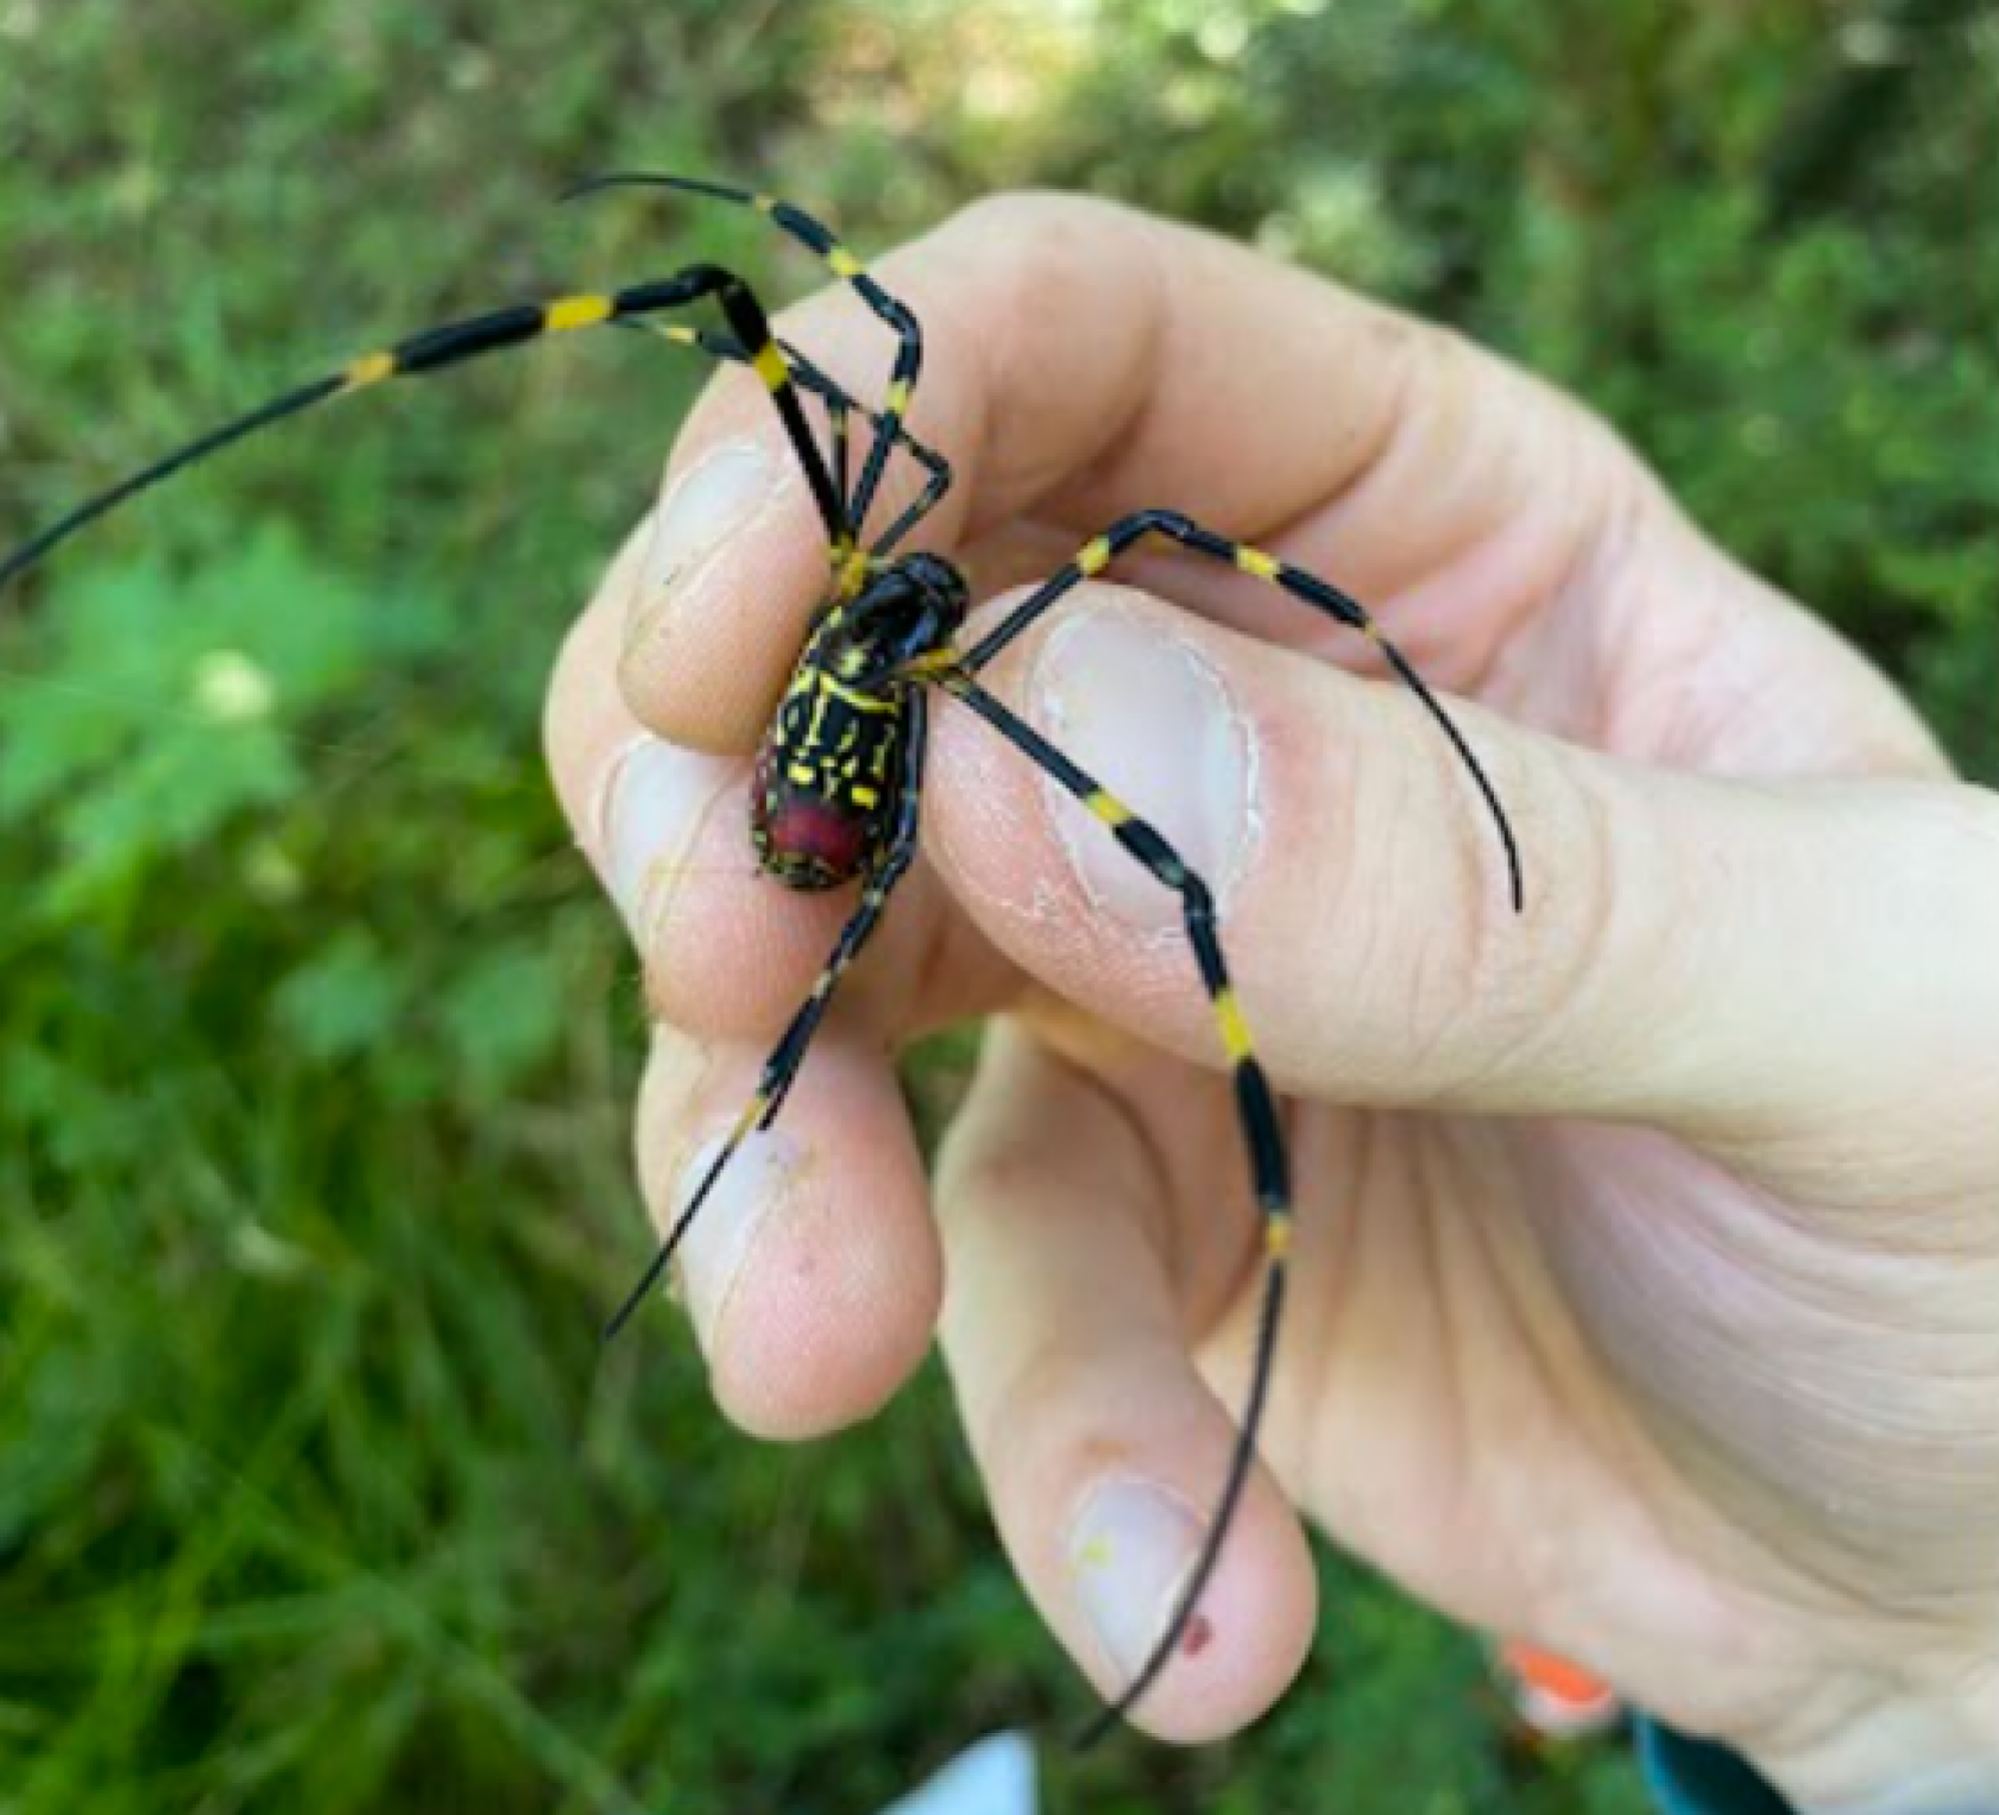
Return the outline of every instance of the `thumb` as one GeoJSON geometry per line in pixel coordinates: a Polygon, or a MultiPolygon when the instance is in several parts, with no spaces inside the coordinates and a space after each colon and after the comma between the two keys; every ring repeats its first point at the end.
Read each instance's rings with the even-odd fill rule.
{"type": "MultiPolygon", "coordinates": [[[[1725,1140],[1924,1099],[1984,1049],[1999,994],[1984,928],[1999,918],[1999,838],[1988,802],[1971,790],[1891,781],[1748,783],[1642,767],[1537,736],[1456,700],[1446,706],[1490,776],[1519,839],[1526,877],[1525,913],[1511,912],[1500,848],[1470,776],[1417,701],[1391,682],[1366,681],[1119,588],[1095,586],[992,672],[993,689],[1170,841],[1211,887],[1239,998],[1267,1066],[1286,1089],[1347,1102],[1639,1119],[1725,1140]],[[1967,869],[1966,830],[1981,850],[1967,869]]],[[[1074,802],[965,712],[940,712],[926,809],[932,858],[984,932],[1039,980],[1115,1022],[1196,1059],[1222,1057],[1179,930],[1179,905],[1074,802]]]]}

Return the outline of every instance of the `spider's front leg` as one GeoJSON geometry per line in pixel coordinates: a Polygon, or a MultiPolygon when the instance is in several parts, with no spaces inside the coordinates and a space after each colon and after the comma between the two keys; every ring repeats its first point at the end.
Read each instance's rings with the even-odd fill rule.
{"type": "Polygon", "coordinates": [[[1148,510],[1124,517],[1086,544],[1075,557],[989,631],[962,657],[962,668],[975,675],[1083,581],[1101,573],[1112,560],[1149,536],[1161,536],[1195,553],[1225,563],[1280,590],[1310,608],[1362,634],[1379,649],[1393,672],[1416,696],[1448,740],[1476,786],[1493,821],[1503,849],[1512,905],[1517,913],[1525,904],[1522,871],[1516,838],[1493,785],[1465,737],[1432,690],[1397,647],[1387,639],[1365,606],[1329,583],[1266,552],[1217,533],[1176,511],[1148,510]]]}
{"type": "MultiPolygon", "coordinates": [[[[850,421],[856,416],[870,425],[877,437],[901,448],[926,471],[926,487],[867,549],[872,558],[891,552],[940,500],[953,484],[953,471],[947,458],[912,434],[904,420],[865,407],[791,341],[777,342],[799,389],[822,400],[828,415],[832,480],[837,494],[846,497],[850,478],[850,421]]],[[[752,365],[754,360],[741,343],[726,336],[681,324],[648,319],[620,324],[729,363],[752,365]]],[[[850,546],[834,543],[835,567],[852,551],[850,546]]]]}
{"type": "Polygon", "coordinates": [[[556,334],[629,321],[713,298],[770,393],[790,443],[804,470],[829,538],[838,547],[853,540],[846,507],[812,438],[785,355],[774,342],[765,312],[746,282],[722,267],[700,263],[662,279],[601,293],[582,293],[494,310],[418,332],[278,396],[172,452],[81,503],[0,560],[0,586],[24,573],[72,535],[137,495],[257,432],[331,401],[399,379],[430,374],[556,334]]]}
{"type": "MultiPolygon", "coordinates": [[[[647,171],[614,171],[590,178],[570,189],[565,199],[576,199],[613,189],[642,188],[676,191],[755,210],[816,256],[896,336],[896,348],[882,406],[874,418],[880,428],[845,511],[856,539],[860,536],[883,479],[890,449],[901,439],[901,424],[909,409],[923,364],[922,326],[911,309],[870,274],[864,262],[819,219],[794,204],[772,196],[705,179],[647,171]]],[[[937,485],[878,540],[871,552],[883,553],[901,539],[943,491],[945,485],[937,485]]]]}

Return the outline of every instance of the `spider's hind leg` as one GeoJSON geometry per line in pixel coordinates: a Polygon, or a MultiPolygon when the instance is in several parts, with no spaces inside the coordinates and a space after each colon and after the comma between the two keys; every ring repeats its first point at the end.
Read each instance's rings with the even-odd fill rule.
{"type": "Polygon", "coordinates": [[[779,1114],[843,976],[878,927],[893,892],[916,857],[922,775],[927,739],[927,699],[914,689],[908,698],[900,804],[884,855],[863,887],[860,903],[847,922],[811,990],[767,1058],[754,1093],[638,1281],[603,1327],[606,1343],[622,1330],[666,1272],[722,1175],[749,1134],[769,1127],[779,1114]]]}
{"type": "Polygon", "coordinates": [[[1249,1028],[1232,986],[1216,928],[1212,894],[1166,839],[961,669],[939,668],[931,678],[1081,803],[1156,880],[1179,895],[1187,933],[1230,1067],[1255,1198],[1263,1222],[1266,1271],[1249,1391],[1214,1515],[1172,1614],[1130,1684],[1092,1720],[1081,1743],[1094,1744],[1138,1703],[1162,1675],[1191,1625],[1213,1574],[1250,1477],[1270,1387],[1284,1303],[1294,1216],[1287,1157],[1273,1093],[1254,1051],[1249,1028]]]}

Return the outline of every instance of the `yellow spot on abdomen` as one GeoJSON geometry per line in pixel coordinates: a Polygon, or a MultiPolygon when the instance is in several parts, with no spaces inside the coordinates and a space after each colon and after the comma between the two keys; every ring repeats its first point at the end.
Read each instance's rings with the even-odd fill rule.
{"type": "MultiPolygon", "coordinates": [[[[845,685],[833,675],[820,671],[813,675],[812,684],[816,693],[828,694],[862,713],[892,713],[898,709],[895,700],[845,685]]],[[[862,651],[849,651],[838,659],[842,673],[851,676],[859,673],[866,667],[867,657],[862,651]]]]}

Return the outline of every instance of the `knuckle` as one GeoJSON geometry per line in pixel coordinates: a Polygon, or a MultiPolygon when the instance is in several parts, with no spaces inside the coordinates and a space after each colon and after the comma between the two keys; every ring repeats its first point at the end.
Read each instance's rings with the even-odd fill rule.
{"type": "Polygon", "coordinates": [[[1682,899],[1671,862],[1654,847],[1661,834],[1657,819],[1572,761],[1553,760],[1538,765],[1531,805],[1534,830],[1548,854],[1538,900],[1530,893],[1527,923],[1510,939],[1497,909],[1486,915],[1487,961],[1477,983],[1489,996],[1491,1036],[1480,1056],[1489,1075],[1511,1070],[1532,1082],[1537,1105],[1588,1095],[1599,1100],[1618,1094],[1602,1073],[1625,1057],[1637,1067],[1640,1043],[1655,1040],[1660,1030],[1643,1006],[1650,991],[1635,981],[1672,972],[1671,943],[1686,930],[1676,915],[1682,899]]]}
{"type": "MultiPolygon", "coordinates": [[[[1026,324],[1044,322],[1051,313],[1077,306],[1101,287],[1103,271],[1118,245],[1129,245],[1139,217],[1116,205],[1090,198],[1045,191],[1017,191],[981,198],[954,215],[943,230],[944,237],[964,243],[985,283],[997,288],[1006,300],[1003,308],[989,312],[988,320],[1026,324]]],[[[1032,357],[1028,347],[1008,348],[1011,358],[1032,357]]]]}
{"type": "Polygon", "coordinates": [[[1006,191],[976,199],[955,212],[944,230],[1000,245],[1013,252],[1038,253],[1054,247],[1066,257],[1076,249],[1080,238],[1101,227],[1103,217],[1118,212],[1110,205],[1091,198],[1040,190],[1006,191]]]}
{"type": "Polygon", "coordinates": [[[1509,745],[1481,751],[1521,845],[1525,870],[1525,907],[1516,914],[1505,886],[1488,818],[1475,808],[1458,810],[1454,845],[1459,875],[1451,935],[1417,974],[1411,1011],[1419,1072],[1449,1092],[1502,1096],[1507,1073],[1546,1080],[1564,1051],[1584,1050],[1571,1039],[1575,1018],[1595,1011],[1620,900],[1616,883],[1625,831],[1605,796],[1567,763],[1509,745]]]}

